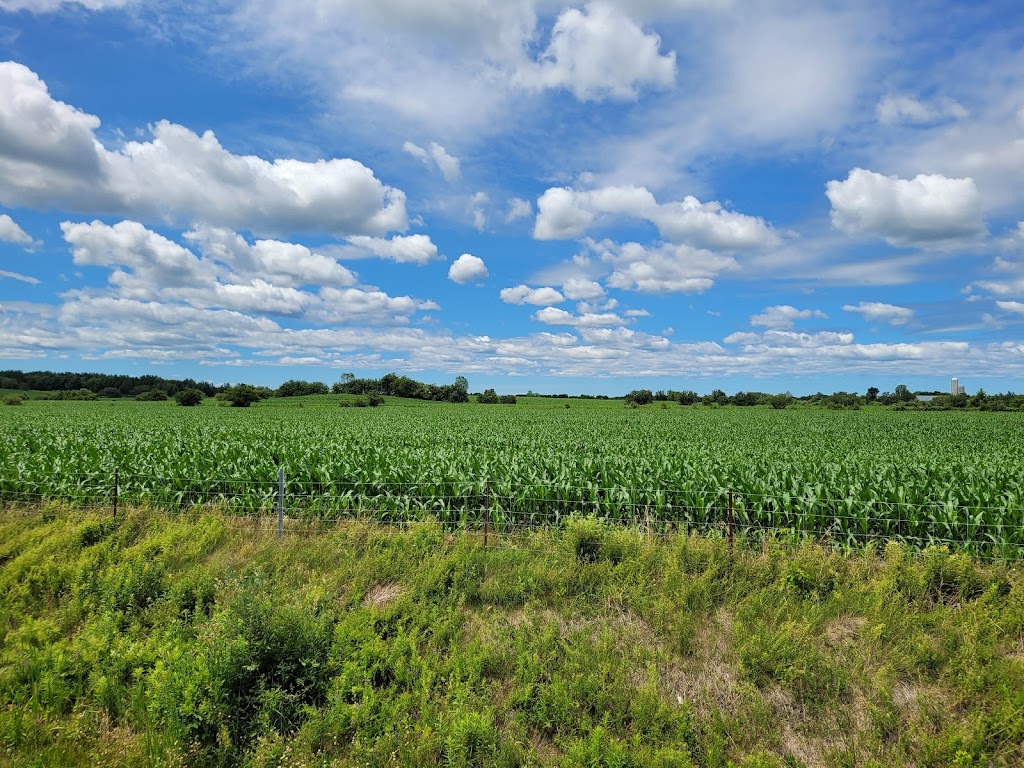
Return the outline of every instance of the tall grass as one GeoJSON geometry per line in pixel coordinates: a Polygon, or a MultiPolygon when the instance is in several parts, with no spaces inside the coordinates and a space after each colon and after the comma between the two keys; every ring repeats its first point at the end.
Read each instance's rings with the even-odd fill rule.
{"type": "Polygon", "coordinates": [[[755,547],[698,537],[653,537],[591,519],[483,548],[476,537],[450,535],[432,521],[398,531],[356,522],[278,541],[271,531],[235,527],[218,514],[171,517],[129,508],[116,518],[49,506],[0,523],[0,759],[10,765],[675,766],[1021,765],[1024,755],[1024,574],[1020,566],[977,562],[939,547],[916,552],[898,544],[848,555],[808,544],[761,542],[755,547]]]}

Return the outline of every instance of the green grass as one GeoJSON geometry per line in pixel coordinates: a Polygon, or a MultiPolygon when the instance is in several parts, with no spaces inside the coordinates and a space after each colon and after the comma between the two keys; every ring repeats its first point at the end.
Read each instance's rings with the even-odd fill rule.
{"type": "Polygon", "coordinates": [[[282,542],[256,524],[200,513],[176,517],[133,510],[116,518],[50,506],[0,520],[0,763],[12,765],[621,766],[1018,766],[1024,758],[1024,572],[1020,565],[986,564],[935,547],[916,554],[898,544],[850,555],[803,544],[728,545],[715,538],[653,538],[586,519],[484,549],[479,537],[449,534],[430,521],[399,531],[357,521],[333,528],[296,523],[282,542]]]}

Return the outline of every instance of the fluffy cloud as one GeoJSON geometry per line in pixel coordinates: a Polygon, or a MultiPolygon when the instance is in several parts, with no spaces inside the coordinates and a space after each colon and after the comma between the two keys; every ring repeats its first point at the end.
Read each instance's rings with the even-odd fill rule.
{"type": "Polygon", "coordinates": [[[137,278],[149,286],[164,288],[181,288],[216,279],[217,269],[211,262],[203,261],[187,249],[133,221],[122,221],[112,227],[96,220],[90,223],[62,222],[61,227],[65,239],[72,248],[74,263],[81,265],[115,267],[128,266],[137,278]]]}
{"type": "Polygon", "coordinates": [[[365,236],[354,236],[349,238],[349,242],[355,246],[377,257],[401,263],[408,263],[423,265],[439,258],[438,249],[429,236],[420,234],[405,236],[397,236],[387,239],[365,236]]]}
{"type": "Polygon", "coordinates": [[[7,214],[0,214],[0,242],[9,242],[25,246],[31,246],[34,240],[7,214]]]}
{"type": "Polygon", "coordinates": [[[564,282],[562,286],[562,293],[569,299],[573,301],[594,301],[605,297],[605,291],[599,283],[581,278],[571,277],[564,282]]]}
{"type": "Polygon", "coordinates": [[[1015,301],[997,301],[996,304],[999,309],[1024,315],[1024,303],[1015,301]]]}
{"type": "Polygon", "coordinates": [[[111,152],[94,136],[100,119],[51,98],[45,85],[35,73],[17,62],[0,63],[0,203],[41,208],[57,206],[74,211],[104,211],[169,222],[200,220],[214,225],[265,232],[322,231],[337,234],[379,234],[407,228],[404,192],[382,184],[369,168],[352,159],[334,159],[309,162],[287,159],[268,161],[258,157],[234,155],[223,147],[211,131],[200,136],[183,127],[163,120],[152,127],[152,141],[130,142],[111,152]]]}
{"type": "Polygon", "coordinates": [[[976,186],[971,178],[952,179],[938,174],[929,175],[921,174],[910,181],[857,168],[850,172],[846,181],[828,181],[826,193],[832,205],[831,219],[834,226],[850,235],[879,235],[892,245],[936,245],[981,235],[986,230],[981,216],[981,204],[976,186]]]}
{"type": "Polygon", "coordinates": [[[443,146],[433,141],[426,149],[406,140],[402,149],[428,166],[432,164],[436,166],[448,182],[457,181],[461,176],[460,160],[456,157],[449,154],[443,146]]]}
{"type": "Polygon", "coordinates": [[[611,5],[592,3],[583,11],[571,8],[563,12],[555,22],[549,46],[541,56],[537,67],[523,70],[519,78],[526,84],[542,87],[568,89],[580,100],[599,100],[607,98],[636,99],[638,86],[643,85],[665,88],[673,84],[676,71],[675,53],[661,54],[659,35],[644,32],[632,19],[611,5]]]}
{"type": "Polygon", "coordinates": [[[517,197],[509,198],[508,205],[508,210],[505,219],[507,223],[532,216],[533,210],[532,204],[527,200],[517,197]]]}
{"type": "Polygon", "coordinates": [[[569,239],[581,236],[593,222],[596,217],[594,213],[586,210],[577,204],[577,194],[571,188],[548,188],[537,201],[538,213],[533,232],[534,238],[541,240],[569,239]]]}
{"type": "Polygon", "coordinates": [[[577,316],[556,307],[546,307],[532,314],[532,319],[550,325],[561,325],[583,327],[605,327],[621,325],[627,321],[614,313],[587,313],[577,316]]]}
{"type": "Polygon", "coordinates": [[[467,253],[462,255],[453,262],[448,272],[448,278],[457,284],[463,284],[482,281],[488,277],[488,271],[483,260],[476,256],[467,253]]]}
{"type": "Polygon", "coordinates": [[[649,293],[702,293],[713,286],[715,278],[721,273],[737,270],[739,266],[733,257],[695,248],[685,245],[664,244],[649,248],[634,242],[619,244],[606,240],[601,242],[589,241],[588,247],[614,270],[605,283],[610,287],[649,293]]]}
{"type": "Polygon", "coordinates": [[[696,197],[686,196],[682,201],[659,204],[652,193],[644,187],[626,186],[610,186],[589,190],[576,190],[566,187],[548,188],[538,200],[538,211],[533,237],[543,240],[576,238],[586,232],[600,215],[625,216],[649,221],[656,226],[663,238],[672,242],[685,243],[699,248],[744,249],[773,244],[779,239],[763,219],[725,210],[716,202],[701,203],[696,197]]]}
{"type": "Polygon", "coordinates": [[[879,102],[876,109],[878,119],[882,124],[910,123],[914,124],[929,123],[950,118],[962,118],[967,116],[967,110],[954,100],[948,98],[929,103],[908,96],[886,95],[879,102]]]}
{"type": "Polygon", "coordinates": [[[788,329],[793,327],[796,320],[814,318],[826,318],[825,313],[820,310],[805,309],[801,310],[789,305],[778,305],[765,308],[761,313],[751,316],[750,321],[752,325],[776,329],[788,329]]]}
{"type": "Polygon", "coordinates": [[[548,306],[559,303],[565,300],[562,294],[550,287],[543,287],[532,289],[525,285],[519,285],[514,287],[500,290],[500,297],[504,302],[517,305],[528,304],[542,306],[548,306]]]}
{"type": "Polygon", "coordinates": [[[273,240],[257,240],[252,246],[239,234],[223,228],[201,227],[184,234],[185,239],[195,243],[205,256],[230,266],[234,272],[244,276],[269,279],[275,284],[288,286],[305,285],[323,285],[346,286],[356,283],[356,275],[332,258],[312,251],[304,245],[273,240]]]}
{"type": "Polygon", "coordinates": [[[845,311],[860,314],[867,320],[873,322],[884,322],[895,326],[906,325],[912,318],[915,312],[911,309],[885,303],[873,302],[861,302],[856,305],[845,305],[841,308],[845,311]]]}
{"type": "Polygon", "coordinates": [[[326,307],[326,313],[321,319],[330,322],[350,322],[354,320],[365,322],[370,319],[391,315],[400,317],[410,315],[419,310],[431,308],[408,296],[393,297],[382,291],[366,291],[354,288],[338,289],[325,287],[320,293],[326,307]]]}
{"type": "Polygon", "coordinates": [[[200,247],[202,257],[136,222],[124,221],[112,226],[96,221],[89,223],[64,222],[61,226],[76,264],[112,268],[109,281],[113,297],[94,296],[91,291],[70,291],[66,307],[107,297],[172,312],[172,308],[184,305],[201,310],[228,310],[250,314],[280,315],[304,319],[307,323],[336,325],[356,322],[383,325],[406,322],[413,313],[438,308],[436,304],[405,296],[393,297],[379,290],[352,287],[357,277],[335,261],[298,244],[275,241],[258,241],[252,245],[232,231],[207,228],[186,233],[186,238],[200,247]],[[313,291],[300,288],[306,285],[316,286],[313,291]]]}

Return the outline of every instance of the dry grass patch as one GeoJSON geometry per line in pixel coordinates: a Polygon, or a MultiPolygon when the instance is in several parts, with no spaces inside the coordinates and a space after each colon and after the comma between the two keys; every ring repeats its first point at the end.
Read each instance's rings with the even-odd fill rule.
{"type": "Polygon", "coordinates": [[[745,701],[742,679],[739,659],[735,651],[733,617],[732,613],[723,608],[708,619],[694,637],[689,654],[668,664],[662,673],[662,685],[670,700],[691,705],[700,718],[712,716],[714,710],[735,718],[745,701]]]}
{"type": "Polygon", "coordinates": [[[383,582],[374,585],[366,592],[363,598],[362,603],[364,607],[383,607],[391,604],[398,600],[404,593],[404,589],[400,584],[393,582],[383,582]]]}

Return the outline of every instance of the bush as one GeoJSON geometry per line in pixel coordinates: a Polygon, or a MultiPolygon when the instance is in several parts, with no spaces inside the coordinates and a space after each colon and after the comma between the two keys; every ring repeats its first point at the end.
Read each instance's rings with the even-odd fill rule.
{"type": "Polygon", "coordinates": [[[137,395],[134,400],[141,401],[164,401],[168,399],[167,394],[161,390],[154,389],[137,395]]]}
{"type": "Polygon", "coordinates": [[[264,387],[257,387],[245,384],[240,384],[235,386],[227,388],[217,395],[218,400],[224,405],[232,407],[248,407],[253,403],[271,396],[272,391],[264,387]]]}
{"type": "Polygon", "coordinates": [[[192,388],[186,388],[176,393],[174,398],[178,405],[188,407],[201,405],[205,399],[205,394],[200,390],[192,388]]]}
{"type": "Polygon", "coordinates": [[[18,406],[23,404],[22,397],[19,395],[8,395],[3,398],[4,405],[18,406]]]}

